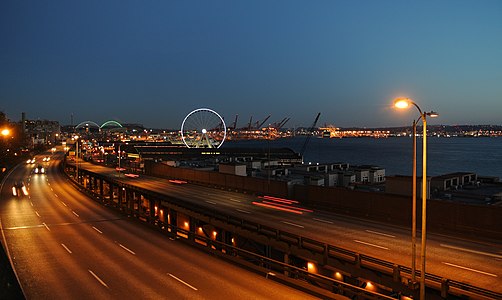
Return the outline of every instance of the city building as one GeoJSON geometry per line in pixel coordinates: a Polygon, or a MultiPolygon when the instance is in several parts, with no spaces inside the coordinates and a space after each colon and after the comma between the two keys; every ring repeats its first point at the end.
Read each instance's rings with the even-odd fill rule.
{"type": "Polygon", "coordinates": [[[46,145],[51,145],[57,143],[61,133],[61,129],[60,125],[58,121],[42,120],[29,120],[25,119],[25,115],[23,112],[22,117],[23,131],[30,148],[46,145]]]}

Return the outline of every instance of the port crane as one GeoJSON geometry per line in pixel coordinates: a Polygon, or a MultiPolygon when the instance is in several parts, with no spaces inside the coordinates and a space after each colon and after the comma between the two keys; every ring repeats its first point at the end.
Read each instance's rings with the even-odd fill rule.
{"type": "Polygon", "coordinates": [[[259,129],[263,126],[263,125],[270,117],[272,115],[268,115],[261,123],[257,122],[256,125],[257,123],[256,128],[259,129]]]}
{"type": "Polygon", "coordinates": [[[318,121],[321,113],[319,112],[316,117],[313,123],[309,129],[308,130],[306,139],[300,151],[300,154],[302,158],[302,160],[308,144],[313,134],[313,132],[318,121]]]}
{"type": "Polygon", "coordinates": [[[290,119],[289,117],[285,117],[285,118],[281,120],[281,121],[277,123],[277,122],[271,125],[273,126],[270,127],[277,129],[275,130],[280,130],[290,119]]]}

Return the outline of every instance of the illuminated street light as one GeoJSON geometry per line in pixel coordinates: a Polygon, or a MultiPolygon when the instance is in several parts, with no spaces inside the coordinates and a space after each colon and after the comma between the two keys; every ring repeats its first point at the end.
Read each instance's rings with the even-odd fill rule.
{"type": "Polygon", "coordinates": [[[427,188],[427,177],[426,173],[427,157],[427,134],[426,123],[427,116],[433,117],[437,117],[438,113],[432,111],[430,112],[423,112],[417,104],[408,98],[399,98],[394,101],[394,105],[396,108],[403,109],[408,108],[410,104],[415,106],[418,110],[420,114],[419,118],[413,121],[413,153],[412,204],[412,284],[415,284],[416,239],[416,126],[418,121],[422,118],[423,126],[423,149],[422,164],[423,162],[422,171],[422,220],[421,243],[421,267],[420,290],[420,299],[425,300],[425,277],[426,247],[426,210],[427,188]]]}
{"type": "Polygon", "coordinates": [[[76,135],[71,139],[74,139],[75,141],[75,149],[76,147],[75,155],[76,173],[76,178],[78,184],[79,182],[79,178],[78,169],[79,165],[78,158],[78,141],[79,137],[80,136],[76,135]]]}
{"type": "Polygon", "coordinates": [[[10,130],[7,128],[5,128],[1,130],[1,132],[2,136],[6,137],[10,135],[10,130]]]}

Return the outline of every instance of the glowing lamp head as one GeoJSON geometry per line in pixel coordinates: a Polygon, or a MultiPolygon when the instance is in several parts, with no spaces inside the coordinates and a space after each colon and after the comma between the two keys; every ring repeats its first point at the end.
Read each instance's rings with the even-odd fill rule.
{"type": "Polygon", "coordinates": [[[426,114],[430,117],[434,117],[432,118],[437,117],[440,115],[436,112],[432,111],[426,114]]]}
{"type": "Polygon", "coordinates": [[[408,108],[410,104],[410,99],[408,98],[399,98],[394,101],[394,105],[396,108],[403,109],[408,108]]]}
{"type": "Polygon", "coordinates": [[[6,128],[2,130],[1,133],[3,136],[8,136],[10,134],[10,130],[6,128]]]}
{"type": "Polygon", "coordinates": [[[207,133],[207,130],[206,129],[202,129],[202,133],[205,134],[207,133]]]}

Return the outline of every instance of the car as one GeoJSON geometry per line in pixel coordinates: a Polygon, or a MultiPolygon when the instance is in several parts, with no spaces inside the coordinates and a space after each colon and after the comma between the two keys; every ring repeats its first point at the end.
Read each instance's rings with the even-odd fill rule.
{"type": "Polygon", "coordinates": [[[44,157],[43,160],[45,162],[46,162],[50,161],[50,157],[46,156],[48,157],[44,157]]]}
{"type": "Polygon", "coordinates": [[[12,190],[13,196],[17,197],[26,196],[28,195],[28,192],[26,186],[25,186],[23,181],[17,181],[12,188],[12,190]]]}
{"type": "Polygon", "coordinates": [[[45,172],[45,170],[43,166],[42,165],[38,165],[35,169],[34,167],[34,173],[37,174],[44,174],[45,172]]]}
{"type": "Polygon", "coordinates": [[[34,164],[35,162],[35,158],[30,158],[32,159],[29,159],[25,162],[28,164],[34,164]]]}

